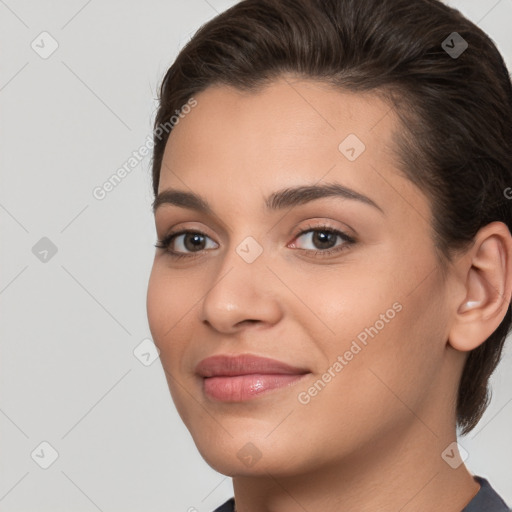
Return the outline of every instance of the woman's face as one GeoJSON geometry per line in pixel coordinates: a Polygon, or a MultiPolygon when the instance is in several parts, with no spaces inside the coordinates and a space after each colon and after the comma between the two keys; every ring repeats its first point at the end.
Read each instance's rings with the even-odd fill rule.
{"type": "Polygon", "coordinates": [[[171,233],[192,232],[175,236],[166,250],[157,248],[147,294],[148,322],[160,355],[173,399],[202,456],[217,471],[231,475],[269,473],[292,474],[332,464],[372,449],[396,445],[406,432],[415,432],[417,442],[431,443],[447,425],[459,376],[447,343],[451,311],[447,306],[449,281],[443,281],[438,267],[430,232],[431,214],[428,199],[410,182],[399,174],[392,152],[391,132],[401,129],[393,110],[376,96],[341,92],[313,80],[280,79],[258,92],[241,92],[226,86],[211,87],[196,96],[197,105],[177,123],[166,145],[158,192],[178,191],[199,196],[212,210],[202,210],[177,196],[161,198],[154,214],[159,241],[171,233]],[[284,375],[273,367],[214,366],[208,378],[196,368],[203,359],[218,355],[236,356],[248,354],[277,360],[300,370],[284,375]],[[316,187],[307,194],[303,187],[316,187]]]}

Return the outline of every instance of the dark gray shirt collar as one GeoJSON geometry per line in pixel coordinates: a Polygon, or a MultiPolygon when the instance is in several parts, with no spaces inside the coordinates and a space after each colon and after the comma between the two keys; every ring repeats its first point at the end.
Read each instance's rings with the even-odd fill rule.
{"type": "MultiPolygon", "coordinates": [[[[512,510],[497,493],[485,478],[478,476],[474,476],[474,478],[481,486],[477,493],[470,502],[461,512],[512,512],[512,510]]],[[[213,511],[214,512],[234,512],[234,498],[230,498],[230,499],[213,511]]]]}
{"type": "Polygon", "coordinates": [[[481,486],[478,492],[467,506],[461,512],[510,512],[511,510],[504,501],[497,493],[490,484],[487,479],[479,476],[474,476],[474,478],[481,486]]]}

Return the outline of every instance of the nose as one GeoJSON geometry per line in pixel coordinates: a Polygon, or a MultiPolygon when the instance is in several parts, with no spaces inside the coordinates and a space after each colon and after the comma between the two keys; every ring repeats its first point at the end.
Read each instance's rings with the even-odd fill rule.
{"type": "Polygon", "coordinates": [[[234,248],[230,248],[210,281],[206,284],[207,288],[200,310],[201,321],[217,331],[225,333],[234,333],[252,324],[260,324],[271,325],[279,322],[282,315],[279,297],[279,282],[267,266],[263,252],[255,261],[249,262],[240,256],[234,248]]]}

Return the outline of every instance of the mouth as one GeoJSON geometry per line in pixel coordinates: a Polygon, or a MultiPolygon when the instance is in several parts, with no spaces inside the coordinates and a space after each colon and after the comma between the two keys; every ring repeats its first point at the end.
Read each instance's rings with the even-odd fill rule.
{"type": "Polygon", "coordinates": [[[246,354],[242,354],[237,356],[221,355],[212,356],[201,361],[196,367],[196,372],[202,379],[202,390],[212,400],[227,402],[239,402],[253,399],[274,390],[287,388],[311,373],[308,369],[296,367],[277,360],[246,354]]]}

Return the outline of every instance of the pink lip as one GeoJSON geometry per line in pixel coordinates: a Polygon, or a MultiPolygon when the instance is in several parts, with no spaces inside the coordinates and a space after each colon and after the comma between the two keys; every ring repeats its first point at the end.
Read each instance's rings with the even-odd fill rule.
{"type": "Polygon", "coordinates": [[[268,391],[287,386],[301,379],[310,372],[306,369],[292,366],[280,361],[246,354],[236,356],[218,355],[203,359],[195,368],[197,374],[203,378],[203,391],[211,398],[222,401],[233,402],[248,400],[268,391]]]}

